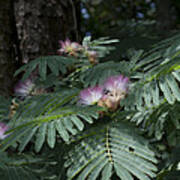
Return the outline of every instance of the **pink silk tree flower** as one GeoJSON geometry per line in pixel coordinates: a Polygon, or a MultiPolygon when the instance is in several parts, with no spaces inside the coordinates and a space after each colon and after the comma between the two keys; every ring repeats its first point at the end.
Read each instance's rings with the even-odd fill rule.
{"type": "Polygon", "coordinates": [[[103,96],[105,97],[101,99],[103,100],[102,102],[104,105],[110,109],[115,110],[119,107],[120,103],[121,100],[124,99],[128,91],[129,85],[129,80],[128,78],[123,76],[124,75],[118,75],[120,76],[115,76],[109,77],[106,81],[104,85],[104,89],[106,96],[103,96]]]}
{"type": "Polygon", "coordinates": [[[94,86],[96,87],[91,87],[83,90],[80,92],[79,99],[79,103],[82,104],[87,105],[91,105],[95,104],[100,100],[103,95],[103,87],[99,86],[94,86]]]}
{"type": "Polygon", "coordinates": [[[24,81],[19,81],[16,85],[14,89],[14,91],[17,96],[21,96],[24,97],[30,94],[32,91],[35,85],[29,77],[28,79],[27,79],[24,81]]]}
{"type": "Polygon", "coordinates": [[[129,78],[127,77],[122,76],[124,75],[121,75],[117,76],[112,76],[108,78],[104,84],[104,86],[105,90],[111,92],[115,91],[119,93],[126,94],[127,94],[129,85],[129,78]]]}
{"type": "Polygon", "coordinates": [[[7,134],[4,133],[8,130],[9,127],[4,123],[0,122],[0,139],[2,140],[8,136],[7,134]]]}
{"type": "Polygon", "coordinates": [[[61,48],[57,51],[61,54],[64,54],[62,53],[69,54],[75,56],[77,51],[79,51],[81,49],[81,45],[80,44],[76,42],[72,42],[68,39],[64,40],[66,41],[59,41],[59,42],[61,46],[61,48]]]}

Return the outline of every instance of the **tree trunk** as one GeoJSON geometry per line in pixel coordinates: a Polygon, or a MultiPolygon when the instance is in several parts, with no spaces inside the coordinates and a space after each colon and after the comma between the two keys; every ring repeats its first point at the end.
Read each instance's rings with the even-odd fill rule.
{"type": "Polygon", "coordinates": [[[15,24],[13,12],[13,0],[1,0],[0,3],[0,95],[8,95],[12,93],[13,87],[13,75],[16,68],[17,56],[17,45],[16,47],[17,40],[15,24]]]}
{"type": "Polygon", "coordinates": [[[79,24],[77,20],[78,9],[79,1],[75,0],[21,0],[17,0],[15,4],[15,12],[17,24],[18,34],[20,41],[20,47],[22,54],[22,61],[26,63],[30,60],[34,59],[39,56],[43,55],[56,54],[59,47],[58,41],[63,40],[67,37],[74,40],[79,40],[79,24]]]}

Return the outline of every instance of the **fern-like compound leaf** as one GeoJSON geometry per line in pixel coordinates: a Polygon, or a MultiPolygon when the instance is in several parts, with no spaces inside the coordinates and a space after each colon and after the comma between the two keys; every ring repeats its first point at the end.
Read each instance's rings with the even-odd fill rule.
{"type": "Polygon", "coordinates": [[[103,108],[92,106],[88,107],[78,106],[74,104],[71,104],[73,99],[77,96],[77,91],[70,90],[72,91],[50,94],[42,95],[30,98],[26,100],[18,108],[16,113],[11,121],[11,125],[12,127],[10,131],[10,135],[2,142],[1,148],[4,150],[15,142],[19,141],[19,151],[23,151],[29,142],[35,137],[35,148],[36,152],[40,151],[44,143],[47,141],[50,148],[54,148],[56,142],[56,138],[60,136],[65,142],[68,142],[70,135],[76,135],[78,132],[83,130],[86,123],[93,124],[94,119],[98,119],[99,115],[98,112],[103,108]]]}
{"type": "Polygon", "coordinates": [[[67,154],[65,166],[67,169],[67,179],[76,179],[80,180],[82,179],[95,180],[101,177],[102,180],[110,179],[113,174],[123,180],[133,180],[135,175],[139,180],[149,180],[156,176],[157,168],[155,164],[157,163],[154,152],[150,149],[147,141],[143,138],[139,136],[132,126],[126,123],[121,123],[118,122],[114,123],[110,123],[96,128],[92,128],[84,133],[80,135],[76,138],[74,140],[79,142],[74,146],[74,148],[67,154]]]}
{"type": "Polygon", "coordinates": [[[49,155],[44,155],[38,156],[40,155],[34,155],[33,153],[13,154],[4,152],[0,152],[0,162],[1,160],[0,169],[0,179],[5,180],[31,180],[48,179],[52,177],[52,172],[51,168],[54,168],[53,161],[53,160],[49,158],[49,155]],[[46,162],[46,165],[43,163],[46,162]]]}
{"type": "Polygon", "coordinates": [[[87,70],[81,74],[80,79],[86,87],[89,86],[94,86],[94,85],[103,83],[107,78],[114,75],[121,74],[127,75],[129,72],[129,68],[128,63],[124,62],[119,62],[119,63],[111,61],[107,61],[109,62],[101,63],[87,70]]]}
{"type": "Polygon", "coordinates": [[[22,72],[24,72],[23,79],[21,80],[24,80],[30,76],[32,72],[38,68],[39,74],[42,79],[45,80],[47,75],[47,70],[48,68],[51,70],[52,74],[57,75],[55,76],[59,75],[59,71],[60,72],[63,74],[65,74],[67,72],[67,68],[75,63],[75,59],[74,58],[59,56],[57,56],[53,55],[55,56],[50,56],[40,57],[34,60],[23,66],[15,72],[15,76],[22,72]]]}

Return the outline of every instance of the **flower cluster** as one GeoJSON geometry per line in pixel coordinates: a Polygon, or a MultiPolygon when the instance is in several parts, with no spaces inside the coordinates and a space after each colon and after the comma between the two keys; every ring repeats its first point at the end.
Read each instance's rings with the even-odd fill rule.
{"type": "Polygon", "coordinates": [[[32,95],[36,95],[43,94],[47,92],[46,89],[38,87],[36,87],[33,79],[35,79],[35,77],[30,77],[32,78],[29,78],[24,81],[20,81],[16,84],[14,89],[15,95],[20,97],[25,98],[27,96],[32,95]]]}
{"type": "Polygon", "coordinates": [[[126,94],[128,93],[129,83],[129,78],[122,75],[117,75],[119,76],[113,76],[108,78],[102,86],[97,86],[88,88],[81,91],[79,97],[79,102],[80,104],[89,105],[98,104],[99,106],[106,107],[111,110],[115,110],[119,107],[120,103],[121,100],[125,98],[126,94]]]}
{"type": "Polygon", "coordinates": [[[82,104],[87,105],[91,105],[95,104],[102,98],[103,94],[103,87],[99,86],[94,86],[96,87],[91,87],[83,90],[80,92],[79,99],[80,97],[79,103],[82,104]]]}
{"type": "Polygon", "coordinates": [[[64,40],[66,41],[59,41],[59,42],[61,46],[61,47],[58,51],[60,55],[63,54],[68,54],[73,56],[77,56],[77,52],[81,50],[82,46],[78,43],[76,42],[72,42],[68,39],[64,40]]]}
{"type": "Polygon", "coordinates": [[[30,92],[32,92],[35,85],[32,80],[33,79],[29,78],[24,81],[19,81],[16,85],[14,89],[14,91],[16,95],[21,97],[25,97],[30,94],[32,93],[30,92]]]}
{"type": "Polygon", "coordinates": [[[76,42],[72,42],[68,39],[64,40],[66,41],[59,41],[61,47],[58,51],[59,54],[61,55],[66,54],[72,56],[78,57],[81,53],[82,56],[82,54],[86,57],[87,57],[90,63],[93,64],[97,64],[97,60],[98,56],[97,52],[93,50],[88,50],[90,49],[86,46],[83,46],[80,44],[76,42]]]}
{"type": "Polygon", "coordinates": [[[7,134],[4,133],[8,130],[9,127],[4,123],[0,122],[0,140],[1,140],[7,137],[7,134]]]}

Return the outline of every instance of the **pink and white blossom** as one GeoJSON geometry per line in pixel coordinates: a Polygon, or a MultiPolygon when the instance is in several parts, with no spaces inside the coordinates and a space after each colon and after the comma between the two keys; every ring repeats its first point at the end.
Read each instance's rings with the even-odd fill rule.
{"type": "Polygon", "coordinates": [[[120,101],[125,98],[128,92],[129,84],[129,78],[122,75],[117,75],[119,76],[112,76],[108,78],[105,82],[103,86],[99,86],[93,87],[88,88],[81,91],[79,97],[79,103],[81,104],[88,105],[92,105],[97,103],[98,106],[105,107],[109,109],[110,110],[116,110],[120,105],[120,101]]]}
{"type": "Polygon", "coordinates": [[[59,42],[61,46],[61,48],[57,51],[61,54],[65,53],[66,54],[75,55],[77,51],[79,51],[81,49],[81,45],[80,44],[76,42],[72,42],[68,39],[64,40],[66,41],[59,41],[59,42]]]}
{"type": "Polygon", "coordinates": [[[30,94],[32,91],[35,85],[31,79],[32,78],[29,78],[24,81],[19,81],[16,85],[14,89],[14,91],[17,96],[21,96],[24,97],[30,94]]]}
{"type": "Polygon", "coordinates": [[[80,92],[79,99],[79,103],[82,104],[87,105],[91,105],[95,104],[102,98],[103,94],[103,87],[101,86],[94,86],[96,87],[91,87],[83,90],[80,92]]]}
{"type": "Polygon", "coordinates": [[[106,93],[106,96],[103,97],[102,101],[105,105],[107,107],[113,110],[115,110],[117,109],[119,105],[121,100],[125,98],[126,94],[128,93],[129,83],[129,78],[122,76],[124,75],[120,75],[118,76],[112,76],[108,78],[104,84],[104,89],[106,93]]]}
{"type": "Polygon", "coordinates": [[[112,76],[108,78],[104,84],[105,91],[106,90],[111,92],[113,91],[117,91],[115,92],[126,94],[128,92],[129,84],[129,78],[127,77],[122,76],[124,75],[120,75],[118,76],[112,76]]]}
{"type": "Polygon", "coordinates": [[[2,140],[7,137],[7,133],[6,135],[5,133],[8,129],[9,128],[5,123],[1,122],[0,123],[0,139],[2,140]]]}

